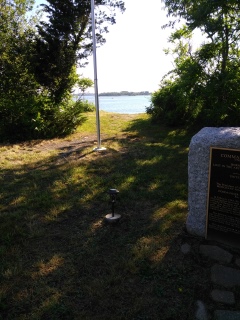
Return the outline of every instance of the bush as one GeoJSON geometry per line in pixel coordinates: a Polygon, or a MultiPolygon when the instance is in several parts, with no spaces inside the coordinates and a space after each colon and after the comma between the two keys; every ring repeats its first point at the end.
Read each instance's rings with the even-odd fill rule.
{"type": "MultiPolygon", "coordinates": [[[[39,111],[36,118],[32,120],[34,127],[34,137],[48,138],[64,136],[74,132],[78,125],[79,125],[83,122],[85,118],[83,115],[83,108],[80,102],[65,101],[58,105],[51,105],[42,109],[42,111],[39,111]]],[[[41,108],[38,109],[41,110],[41,108]]]]}
{"type": "Polygon", "coordinates": [[[186,121],[187,116],[186,99],[182,94],[181,89],[178,83],[179,82],[164,81],[161,86],[159,90],[153,93],[151,99],[151,105],[147,109],[147,113],[152,115],[152,119],[157,122],[165,123],[165,124],[173,126],[184,124],[186,121]]]}
{"type": "Polygon", "coordinates": [[[79,101],[76,101],[80,103],[82,107],[82,111],[85,112],[93,112],[95,110],[95,106],[94,103],[90,102],[86,100],[77,100],[79,101]]]}
{"type": "Polygon", "coordinates": [[[176,77],[173,81],[167,80],[161,82],[160,89],[152,94],[151,100],[152,104],[147,110],[147,113],[151,115],[153,120],[168,125],[173,126],[177,125],[196,126],[238,126],[240,118],[240,89],[239,85],[240,73],[239,62],[233,64],[229,64],[229,68],[223,73],[215,72],[210,75],[203,74],[196,79],[199,81],[193,81],[194,77],[192,75],[187,77],[186,74],[182,74],[181,77],[176,77]]]}
{"type": "Polygon", "coordinates": [[[91,111],[93,110],[94,106],[85,101],[77,101],[75,102],[70,99],[65,100],[59,104],[54,104],[48,96],[42,94],[38,96],[33,97],[17,102],[13,106],[13,102],[5,103],[5,107],[1,106],[0,111],[0,133],[1,139],[16,140],[23,140],[35,138],[50,138],[64,136],[74,132],[77,127],[85,120],[84,112],[91,111]]]}

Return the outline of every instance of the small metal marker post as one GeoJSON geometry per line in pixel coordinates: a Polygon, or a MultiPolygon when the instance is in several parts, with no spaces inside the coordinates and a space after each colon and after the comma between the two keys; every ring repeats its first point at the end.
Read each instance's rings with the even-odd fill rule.
{"type": "Polygon", "coordinates": [[[94,79],[95,97],[96,117],[97,137],[97,147],[93,149],[95,150],[93,151],[102,151],[107,149],[103,147],[101,147],[100,128],[100,123],[99,106],[98,87],[97,68],[96,49],[96,44],[95,25],[95,20],[94,7],[95,5],[94,0],[91,0],[91,12],[92,28],[93,48],[93,53],[94,73],[94,79]]]}
{"type": "Polygon", "coordinates": [[[115,214],[114,210],[114,206],[116,201],[117,195],[120,192],[116,189],[110,189],[108,192],[109,196],[110,195],[112,206],[112,212],[111,214],[107,214],[105,218],[107,222],[114,222],[118,221],[121,217],[121,215],[119,214],[115,214]]]}

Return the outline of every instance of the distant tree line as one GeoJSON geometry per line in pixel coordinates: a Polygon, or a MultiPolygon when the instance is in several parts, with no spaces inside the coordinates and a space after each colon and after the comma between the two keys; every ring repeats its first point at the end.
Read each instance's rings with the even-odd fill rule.
{"type": "MultiPolygon", "coordinates": [[[[38,11],[32,14],[34,0],[0,0],[0,128],[0,139],[9,139],[13,137],[19,139],[46,137],[52,137],[71,133],[83,120],[83,113],[86,103],[80,100],[72,101],[72,90],[77,87],[84,91],[92,84],[90,80],[79,77],[77,73],[77,67],[81,67],[92,52],[91,0],[47,0],[38,11]]],[[[118,8],[122,13],[125,9],[123,1],[111,0],[95,0],[96,32],[97,44],[105,43],[104,34],[108,31],[107,24],[115,24],[115,12],[118,8]]]]}
{"type": "Polygon", "coordinates": [[[134,92],[125,91],[122,91],[120,92],[108,92],[100,93],[99,96],[134,96],[145,95],[149,95],[152,94],[148,91],[134,92]]]}
{"type": "Polygon", "coordinates": [[[175,30],[170,37],[169,41],[172,48],[166,50],[166,54],[173,56],[175,65],[174,69],[165,76],[161,81],[159,90],[152,94],[152,104],[147,111],[155,121],[163,122],[172,125],[227,126],[239,126],[240,122],[240,5],[239,0],[217,0],[213,1],[205,0],[194,1],[190,0],[163,0],[169,16],[174,18],[167,26],[174,27],[176,22],[183,18],[186,24],[175,30]],[[194,30],[200,30],[205,39],[198,49],[194,51],[192,49],[191,39],[194,30]]]}

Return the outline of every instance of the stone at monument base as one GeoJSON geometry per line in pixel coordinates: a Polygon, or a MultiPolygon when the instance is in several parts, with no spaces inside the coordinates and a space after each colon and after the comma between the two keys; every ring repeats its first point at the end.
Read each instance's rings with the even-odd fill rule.
{"type": "Polygon", "coordinates": [[[205,127],[196,134],[191,140],[189,148],[188,165],[188,202],[189,212],[186,223],[187,231],[191,234],[205,237],[206,231],[206,217],[207,209],[208,187],[209,169],[210,151],[210,147],[240,149],[240,127],[221,127],[217,128],[213,127],[205,127]]]}

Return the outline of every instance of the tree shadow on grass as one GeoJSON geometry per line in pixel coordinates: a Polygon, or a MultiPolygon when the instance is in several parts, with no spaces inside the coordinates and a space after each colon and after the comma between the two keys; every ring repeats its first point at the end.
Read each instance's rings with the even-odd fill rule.
{"type": "MultiPolygon", "coordinates": [[[[3,263],[1,267],[1,294],[0,306],[3,319],[164,319],[192,319],[194,299],[196,298],[196,282],[199,278],[200,271],[196,259],[192,258],[191,263],[181,254],[180,249],[187,210],[187,149],[189,137],[183,135],[182,141],[176,131],[149,129],[147,124],[134,121],[126,130],[127,137],[118,141],[122,146],[119,150],[109,149],[100,153],[92,153],[87,144],[81,149],[75,147],[67,150],[59,148],[58,153],[32,163],[1,170],[1,205],[0,209],[1,231],[1,254],[3,263]],[[111,208],[107,194],[108,188],[118,188],[120,192],[116,205],[116,211],[123,216],[117,225],[109,225],[103,220],[111,208]]],[[[104,141],[109,146],[114,137],[104,141]]]]}

